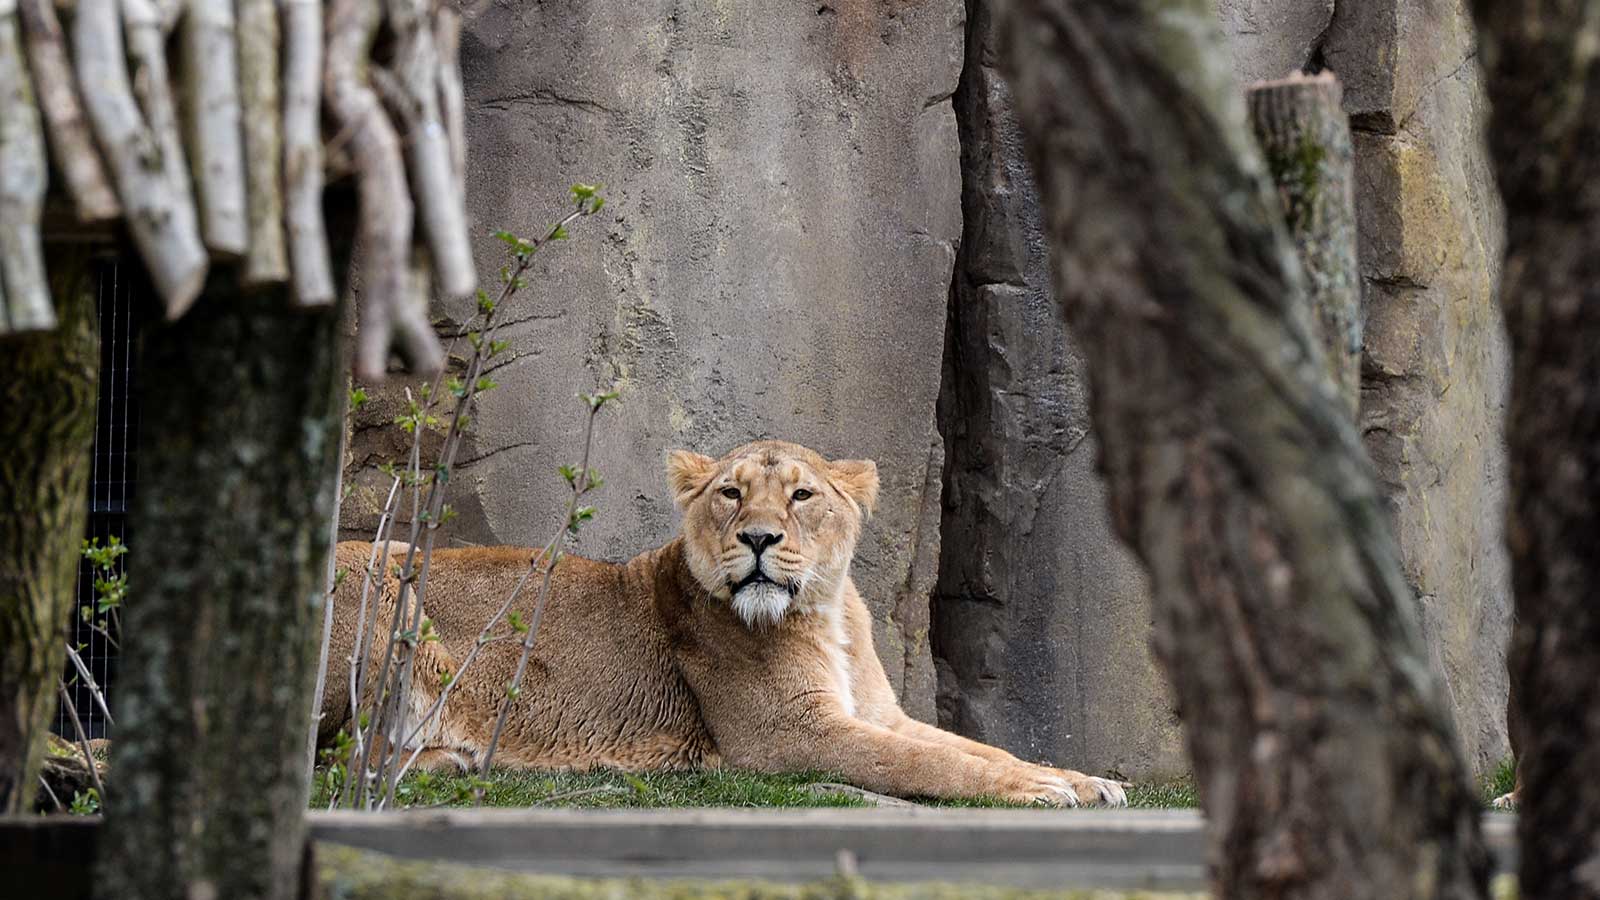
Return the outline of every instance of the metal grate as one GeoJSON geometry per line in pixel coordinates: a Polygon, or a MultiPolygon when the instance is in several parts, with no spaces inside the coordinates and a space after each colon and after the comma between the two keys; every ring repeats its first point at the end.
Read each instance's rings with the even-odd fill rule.
{"type": "MultiPolygon", "coordinates": [[[[105,542],[114,534],[131,548],[121,561],[124,566],[134,551],[128,531],[128,512],[136,481],[139,409],[135,389],[139,309],[144,289],[130,277],[129,268],[112,261],[102,264],[98,273],[97,305],[101,340],[100,374],[86,536],[105,542]]],[[[86,561],[80,562],[76,607],[71,627],[74,644],[112,708],[118,652],[108,640],[83,620],[81,610],[95,607],[94,574],[86,561]]],[[[68,689],[89,737],[109,737],[109,724],[94,702],[91,690],[68,660],[67,669],[68,689]]],[[[75,734],[64,707],[58,711],[56,730],[65,737],[75,734]]]]}

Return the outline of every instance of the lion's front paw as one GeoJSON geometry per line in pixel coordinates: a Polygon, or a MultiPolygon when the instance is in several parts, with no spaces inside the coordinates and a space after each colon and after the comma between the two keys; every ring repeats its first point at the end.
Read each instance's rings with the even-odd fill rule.
{"type": "Polygon", "coordinates": [[[1495,809],[1504,810],[1517,810],[1519,803],[1518,791],[1513,791],[1494,798],[1491,802],[1491,807],[1495,809]]]}
{"type": "Polygon", "coordinates": [[[1079,772],[1032,766],[1018,777],[1019,784],[1012,790],[1007,792],[1007,798],[1014,802],[1037,803],[1065,807],[1077,807],[1083,805],[1127,806],[1127,801],[1123,783],[1117,781],[1085,775],[1079,772]]]}
{"type": "Polygon", "coordinates": [[[1070,770],[1054,770],[1057,775],[1067,781],[1072,787],[1080,803],[1086,805],[1101,805],[1111,807],[1126,807],[1128,802],[1125,790],[1130,784],[1111,779],[1092,776],[1070,770]]]}

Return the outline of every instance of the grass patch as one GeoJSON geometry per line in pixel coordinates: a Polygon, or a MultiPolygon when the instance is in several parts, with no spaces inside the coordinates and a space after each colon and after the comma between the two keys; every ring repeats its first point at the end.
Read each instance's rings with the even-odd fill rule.
{"type": "MultiPolygon", "coordinates": [[[[691,772],[626,773],[610,770],[579,772],[537,772],[496,769],[485,783],[485,805],[495,807],[600,808],[744,807],[749,808],[857,808],[871,805],[857,797],[815,793],[806,787],[820,782],[844,783],[845,779],[824,773],[764,774],[726,768],[691,772]]],[[[407,775],[396,792],[399,808],[474,806],[475,775],[416,772],[407,775]]],[[[1131,808],[1185,808],[1197,805],[1191,782],[1179,779],[1138,785],[1128,791],[1131,808]]],[[[1027,808],[995,799],[970,798],[924,802],[931,806],[963,808],[1027,808]]],[[[332,791],[324,772],[319,770],[310,806],[326,809],[332,791]]]]}
{"type": "MultiPolygon", "coordinates": [[[[865,802],[852,797],[819,794],[806,790],[805,785],[839,779],[817,774],[764,775],[728,769],[687,772],[626,773],[608,770],[581,772],[493,771],[485,783],[485,805],[495,807],[603,808],[736,807],[799,808],[867,806],[865,802]]],[[[473,806],[475,775],[418,772],[406,775],[396,792],[400,808],[473,806]]],[[[311,806],[325,809],[330,799],[330,787],[320,771],[311,806]]]]}
{"type": "MultiPolygon", "coordinates": [[[[594,808],[695,808],[718,807],[771,808],[861,808],[872,804],[851,796],[813,792],[806,787],[821,782],[848,783],[841,777],[824,773],[764,774],[728,768],[689,772],[626,773],[610,770],[580,772],[494,771],[485,784],[485,806],[496,807],[594,808]]],[[[455,807],[474,805],[475,775],[418,772],[407,775],[396,792],[400,808],[455,807]]],[[[1137,783],[1127,790],[1130,809],[1198,808],[1198,799],[1193,782],[1185,777],[1137,783]]],[[[1507,759],[1480,781],[1483,806],[1513,788],[1515,773],[1514,763],[1507,759]]],[[[991,798],[968,798],[952,800],[923,800],[926,806],[957,808],[1030,808],[991,798]]],[[[326,808],[331,794],[324,770],[318,770],[311,803],[312,808],[326,808]]]]}
{"type": "Polygon", "coordinates": [[[1505,758],[1495,768],[1481,779],[1481,798],[1483,803],[1486,807],[1495,799],[1512,791],[1515,786],[1516,770],[1514,758],[1505,758]]]}

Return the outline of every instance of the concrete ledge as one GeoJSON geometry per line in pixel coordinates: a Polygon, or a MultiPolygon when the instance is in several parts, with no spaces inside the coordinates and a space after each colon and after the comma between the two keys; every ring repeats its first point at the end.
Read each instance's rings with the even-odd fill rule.
{"type": "MultiPolygon", "coordinates": [[[[357,813],[315,813],[310,816],[312,839],[386,853],[531,873],[589,876],[807,881],[835,875],[843,850],[861,876],[869,880],[978,882],[1026,887],[1071,886],[1195,891],[1206,886],[1203,820],[1191,810],[1113,811],[918,809],[515,810],[446,810],[370,816],[357,813]]],[[[1496,813],[1485,816],[1485,829],[1498,872],[1515,871],[1514,816],[1496,813]]]]}
{"type": "MultiPolygon", "coordinates": [[[[1187,891],[1206,888],[1203,821],[1194,810],[1102,811],[915,809],[444,810],[379,814],[314,812],[307,815],[312,840],[405,857],[537,874],[710,880],[740,878],[793,882],[827,879],[844,867],[872,882],[932,881],[978,883],[1031,888],[1087,887],[1187,891]]],[[[0,817],[0,872],[6,873],[2,896],[88,897],[100,817],[0,817]]],[[[1516,871],[1515,815],[1488,812],[1483,827],[1497,874],[1516,871]]]]}

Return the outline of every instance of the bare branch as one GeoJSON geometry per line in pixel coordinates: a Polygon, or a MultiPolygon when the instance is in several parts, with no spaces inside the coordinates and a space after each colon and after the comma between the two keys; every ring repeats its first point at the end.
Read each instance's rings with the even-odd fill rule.
{"type": "Polygon", "coordinates": [[[56,322],[38,233],[46,187],[47,169],[43,132],[28,70],[23,61],[18,13],[15,0],[0,0],[0,108],[6,111],[0,125],[0,285],[0,333],[54,329],[56,322]]]}
{"type": "Polygon", "coordinates": [[[304,307],[332,305],[335,295],[322,210],[323,176],[320,88],[323,60],[323,33],[322,4],[314,0],[279,0],[283,29],[283,132],[285,208],[294,301],[304,307]]]}
{"type": "Polygon", "coordinates": [[[278,284],[288,280],[289,270],[284,234],[282,117],[280,112],[279,25],[275,0],[237,0],[237,36],[240,112],[243,131],[243,154],[248,237],[242,276],[245,285],[278,284]]]}
{"type": "Polygon", "coordinates": [[[212,252],[232,257],[242,255],[250,241],[245,208],[244,158],[240,117],[239,66],[232,0],[188,0],[181,22],[190,159],[205,243],[212,252]]]}
{"type": "Polygon", "coordinates": [[[193,302],[202,288],[208,264],[199,236],[170,99],[166,92],[165,34],[155,7],[143,0],[126,0],[127,53],[123,44],[123,20],[117,0],[78,0],[73,26],[73,52],[79,83],[96,87],[84,93],[85,109],[116,182],[128,225],[154,283],[165,302],[169,319],[181,315],[193,302]],[[146,103],[143,115],[135,100],[125,59],[132,61],[146,103]]]}
{"type": "Polygon", "coordinates": [[[86,223],[111,221],[120,216],[122,209],[97,151],[78,94],[77,80],[73,75],[60,23],[52,0],[19,0],[18,5],[39,105],[45,118],[54,163],[66,184],[79,220],[86,223]]]}

